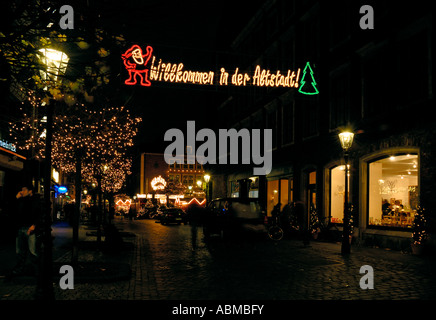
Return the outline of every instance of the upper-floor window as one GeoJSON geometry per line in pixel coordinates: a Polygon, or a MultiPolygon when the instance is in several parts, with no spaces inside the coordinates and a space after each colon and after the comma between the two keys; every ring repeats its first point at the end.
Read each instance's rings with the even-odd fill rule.
{"type": "Polygon", "coordinates": [[[350,119],[350,78],[348,72],[343,72],[336,76],[332,77],[330,84],[330,129],[335,129],[348,123],[350,119]]]}
{"type": "Polygon", "coordinates": [[[282,106],[282,144],[285,145],[294,142],[294,101],[292,101],[283,105],[282,106]]]}

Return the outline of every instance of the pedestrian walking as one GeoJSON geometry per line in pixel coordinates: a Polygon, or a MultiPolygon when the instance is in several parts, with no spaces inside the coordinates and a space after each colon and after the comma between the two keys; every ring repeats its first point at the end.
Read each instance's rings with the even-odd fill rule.
{"type": "Polygon", "coordinates": [[[23,274],[26,261],[28,257],[35,276],[37,275],[38,265],[38,257],[39,247],[37,241],[37,233],[40,222],[39,197],[33,193],[33,186],[31,185],[23,186],[21,191],[16,196],[16,211],[14,215],[14,218],[17,229],[16,238],[16,256],[17,262],[11,273],[11,276],[15,276],[23,274]]]}
{"type": "Polygon", "coordinates": [[[194,204],[195,205],[190,205],[192,206],[188,208],[187,216],[188,214],[188,219],[187,219],[191,227],[191,240],[192,250],[196,250],[197,248],[197,229],[198,227],[201,223],[201,216],[202,208],[198,206],[194,204]]]}
{"type": "Polygon", "coordinates": [[[309,227],[308,218],[305,214],[305,210],[304,203],[300,201],[296,201],[295,204],[295,210],[298,222],[298,225],[301,227],[300,230],[304,246],[308,246],[310,243],[310,238],[309,227]]]}
{"type": "Polygon", "coordinates": [[[275,205],[271,213],[273,219],[277,225],[280,225],[281,215],[281,210],[280,212],[281,204],[282,203],[279,203],[275,205]]]}

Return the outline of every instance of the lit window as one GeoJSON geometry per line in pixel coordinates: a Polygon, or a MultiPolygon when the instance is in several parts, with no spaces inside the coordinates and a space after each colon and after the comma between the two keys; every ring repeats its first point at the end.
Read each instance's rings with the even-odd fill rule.
{"type": "Polygon", "coordinates": [[[418,155],[406,154],[408,155],[392,155],[382,159],[369,163],[369,177],[368,194],[369,198],[368,205],[368,211],[369,215],[368,224],[372,226],[411,228],[416,210],[419,202],[418,193],[418,155]]]}
{"type": "Polygon", "coordinates": [[[331,223],[342,223],[343,221],[344,212],[345,190],[345,166],[341,165],[336,167],[331,170],[331,177],[330,194],[331,204],[330,202],[331,214],[331,223]]]}

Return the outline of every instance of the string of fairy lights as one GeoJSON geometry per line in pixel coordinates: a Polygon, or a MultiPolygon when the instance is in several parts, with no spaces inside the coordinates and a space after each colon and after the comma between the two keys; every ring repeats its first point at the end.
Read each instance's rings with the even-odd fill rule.
{"type": "Polygon", "coordinates": [[[426,228],[426,224],[427,222],[425,216],[426,212],[424,207],[418,207],[414,217],[413,228],[412,239],[413,237],[413,244],[417,245],[421,245],[427,238],[426,228]]]}
{"type": "MultiPolygon", "coordinates": [[[[81,104],[58,108],[53,118],[52,161],[53,167],[66,173],[75,173],[77,156],[81,154],[82,166],[82,179],[91,184],[101,182],[102,192],[116,192],[123,187],[127,175],[131,174],[132,159],[127,156],[127,149],[133,146],[133,139],[137,134],[138,126],[142,119],[131,115],[128,109],[123,106],[119,107],[103,107],[98,109],[81,104]]],[[[36,98],[32,91],[28,91],[29,97],[28,101],[33,112],[25,113],[20,121],[10,124],[10,135],[19,149],[31,151],[34,158],[40,160],[44,159],[46,121],[39,113],[44,106],[40,98],[36,98]]]]}

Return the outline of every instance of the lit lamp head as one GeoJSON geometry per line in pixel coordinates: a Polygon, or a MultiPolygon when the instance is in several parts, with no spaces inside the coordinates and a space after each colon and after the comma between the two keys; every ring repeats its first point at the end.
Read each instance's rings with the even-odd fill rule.
{"type": "Polygon", "coordinates": [[[38,50],[41,54],[41,59],[46,66],[46,70],[41,72],[42,79],[46,81],[51,80],[56,82],[59,75],[65,74],[69,58],[65,53],[57,50],[46,48],[38,50]]]}
{"type": "Polygon", "coordinates": [[[209,182],[211,177],[209,176],[211,175],[206,175],[208,174],[204,175],[204,179],[207,184],[209,182]]]}
{"type": "Polygon", "coordinates": [[[339,137],[342,148],[345,152],[348,151],[351,146],[353,141],[354,135],[352,132],[343,132],[339,134],[339,137]]]}

